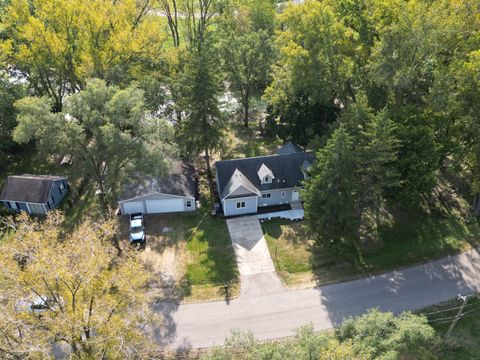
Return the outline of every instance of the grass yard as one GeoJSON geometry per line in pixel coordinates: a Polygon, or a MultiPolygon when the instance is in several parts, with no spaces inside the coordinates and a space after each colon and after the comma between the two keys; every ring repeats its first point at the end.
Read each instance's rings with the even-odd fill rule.
{"type": "Polygon", "coordinates": [[[258,122],[253,120],[253,117],[249,128],[245,128],[242,124],[241,120],[237,120],[230,125],[233,131],[227,133],[224,140],[225,144],[225,147],[222,151],[222,159],[231,159],[247,157],[271,155],[284,143],[281,140],[259,135],[257,130],[258,126],[258,122]]]}
{"type": "Polygon", "coordinates": [[[440,342],[436,350],[437,359],[452,360],[467,360],[480,359],[479,343],[480,329],[480,299],[477,297],[472,297],[468,302],[462,313],[465,314],[457,323],[448,341],[444,344],[444,339],[450,325],[452,317],[458,312],[458,308],[462,302],[461,300],[454,300],[424,309],[420,312],[426,314],[430,323],[436,331],[440,342]]]}
{"type": "MultiPolygon", "coordinates": [[[[145,221],[147,240],[146,247],[141,250],[141,257],[143,261],[154,275],[155,280],[152,284],[153,295],[159,298],[165,298],[187,302],[191,302],[207,300],[225,300],[224,283],[228,283],[230,287],[229,295],[234,298],[239,293],[238,271],[225,220],[215,217],[211,217],[208,212],[200,210],[191,214],[169,214],[149,215],[145,217],[145,221]]],[[[128,242],[128,222],[127,217],[122,217],[120,224],[121,237],[125,247],[128,242]]]]}
{"type": "Polygon", "coordinates": [[[325,284],[369,275],[438,258],[463,251],[477,245],[480,238],[480,228],[475,220],[470,223],[463,221],[453,213],[448,215],[426,214],[420,210],[399,214],[380,230],[381,243],[369,250],[365,250],[363,254],[363,267],[356,267],[328,249],[315,246],[314,241],[310,239],[301,223],[292,223],[287,221],[275,220],[264,222],[262,225],[272,257],[280,274],[287,285],[294,286],[308,286],[325,284]]]}
{"type": "Polygon", "coordinates": [[[200,300],[223,299],[225,294],[224,289],[224,283],[229,284],[231,297],[237,296],[239,292],[238,271],[232,245],[225,220],[217,217],[213,217],[206,213],[198,212],[198,214],[188,217],[186,224],[187,228],[186,236],[188,236],[186,244],[187,259],[186,276],[191,287],[191,291],[186,300],[200,300]]]}
{"type": "Polygon", "coordinates": [[[348,263],[331,252],[326,249],[321,249],[316,246],[314,241],[308,236],[303,222],[293,222],[275,219],[263,222],[262,227],[270,252],[276,268],[282,279],[287,286],[296,287],[309,287],[321,284],[337,282],[355,277],[357,273],[355,269],[348,263]]]}

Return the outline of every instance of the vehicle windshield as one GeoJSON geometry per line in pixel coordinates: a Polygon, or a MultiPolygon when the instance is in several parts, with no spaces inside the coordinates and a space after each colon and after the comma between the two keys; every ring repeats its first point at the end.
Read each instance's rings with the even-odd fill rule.
{"type": "Polygon", "coordinates": [[[133,227],[132,227],[130,231],[132,232],[130,233],[139,233],[143,231],[143,230],[142,226],[135,226],[133,227]]]}

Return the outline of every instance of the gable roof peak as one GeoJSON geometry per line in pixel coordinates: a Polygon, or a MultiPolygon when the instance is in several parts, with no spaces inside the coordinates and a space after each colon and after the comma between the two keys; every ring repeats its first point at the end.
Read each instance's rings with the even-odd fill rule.
{"type": "Polygon", "coordinates": [[[289,141],[286,143],[277,150],[276,153],[278,155],[285,155],[289,154],[298,153],[304,152],[304,150],[298,145],[290,141],[289,141]]]}
{"type": "Polygon", "coordinates": [[[237,168],[235,168],[228,182],[225,187],[223,192],[221,194],[222,199],[226,197],[241,187],[243,187],[252,193],[258,195],[261,193],[256,186],[237,168]]]}
{"type": "Polygon", "coordinates": [[[271,169],[263,163],[262,163],[260,167],[257,172],[258,176],[261,181],[267,176],[268,176],[273,179],[275,178],[275,177],[271,169]]]}

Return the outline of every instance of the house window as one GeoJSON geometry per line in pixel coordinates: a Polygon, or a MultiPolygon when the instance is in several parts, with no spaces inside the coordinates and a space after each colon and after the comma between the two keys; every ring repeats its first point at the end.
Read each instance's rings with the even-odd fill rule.
{"type": "Polygon", "coordinates": [[[60,183],[59,190],[62,195],[65,189],[65,185],[62,181],[62,183],[60,183]]]}
{"type": "Polygon", "coordinates": [[[285,198],[285,191],[282,191],[281,194],[281,198],[285,198]]]}
{"type": "Polygon", "coordinates": [[[16,202],[8,201],[10,202],[7,202],[9,206],[10,209],[16,209],[18,208],[16,204],[16,202]]]}
{"type": "Polygon", "coordinates": [[[55,197],[51,196],[48,201],[47,204],[48,208],[51,209],[52,209],[52,208],[54,204],[54,198],[55,197]]]}
{"type": "Polygon", "coordinates": [[[263,195],[262,193],[262,198],[265,199],[271,198],[271,193],[264,193],[263,195]]]}
{"type": "Polygon", "coordinates": [[[191,200],[187,200],[186,203],[186,207],[191,207],[192,205],[192,201],[191,200]]]}
{"type": "Polygon", "coordinates": [[[244,201],[240,202],[238,202],[236,203],[236,207],[237,209],[244,208],[245,208],[246,205],[244,201]]]}

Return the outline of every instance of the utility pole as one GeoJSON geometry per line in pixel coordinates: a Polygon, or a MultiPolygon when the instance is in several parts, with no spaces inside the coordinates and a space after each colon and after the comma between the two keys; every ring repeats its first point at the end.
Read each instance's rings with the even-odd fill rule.
{"type": "Polygon", "coordinates": [[[468,300],[468,296],[463,296],[459,294],[457,298],[460,300],[463,300],[463,302],[460,308],[452,322],[452,323],[446,334],[444,342],[445,341],[446,342],[451,334],[457,322],[462,316],[462,312],[468,300]]]}

